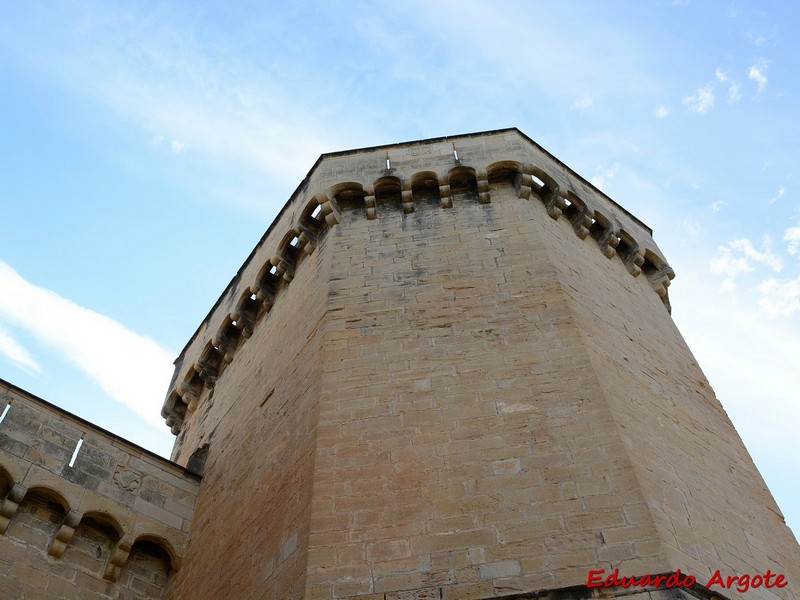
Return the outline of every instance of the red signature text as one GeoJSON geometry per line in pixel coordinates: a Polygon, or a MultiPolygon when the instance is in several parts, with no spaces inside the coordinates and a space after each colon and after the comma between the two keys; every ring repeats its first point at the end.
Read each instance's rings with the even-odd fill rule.
{"type": "MultiPolygon", "coordinates": [[[[653,575],[647,574],[638,577],[632,576],[620,576],[617,568],[607,574],[604,569],[594,569],[588,571],[586,586],[590,588],[605,587],[644,587],[648,586],[672,588],[677,587],[692,587],[697,583],[695,576],[682,574],[679,568],[675,573],[667,575],[653,575]]],[[[780,588],[786,587],[787,583],[784,574],[774,573],[769,569],[763,574],[747,574],[723,576],[719,570],[715,571],[705,585],[706,589],[716,585],[727,589],[734,588],[740,592],[745,592],[750,589],[775,587],[780,588]]]]}

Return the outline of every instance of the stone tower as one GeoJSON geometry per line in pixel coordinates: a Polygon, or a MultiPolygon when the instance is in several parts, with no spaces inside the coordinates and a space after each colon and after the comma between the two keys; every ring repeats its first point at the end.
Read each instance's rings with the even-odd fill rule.
{"type": "Polygon", "coordinates": [[[203,474],[181,569],[173,574],[169,597],[176,600],[263,599],[483,599],[507,596],[584,597],[600,593],[587,585],[590,570],[635,577],[680,572],[697,578],[695,587],[653,590],[640,586],[603,588],[603,595],[636,594],[798,598],[800,551],[754,464],[669,315],[667,288],[673,275],[648,227],[515,128],[322,155],[309,172],[183,350],[162,413],[177,437],[172,460],[203,474]],[[707,582],[718,569],[722,576],[780,573],[789,585],[758,586],[743,592],[707,582]]]}

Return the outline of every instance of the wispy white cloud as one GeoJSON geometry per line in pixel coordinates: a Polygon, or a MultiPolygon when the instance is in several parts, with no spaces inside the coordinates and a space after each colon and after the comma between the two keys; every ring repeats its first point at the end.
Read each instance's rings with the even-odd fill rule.
{"type": "Polygon", "coordinates": [[[783,266],[781,258],[772,251],[772,241],[770,236],[764,236],[761,249],[756,249],[750,240],[746,238],[733,240],[718,249],[717,255],[711,262],[709,266],[711,273],[723,275],[723,282],[720,291],[729,292],[735,288],[735,280],[740,273],[754,271],[756,264],[761,264],[776,272],[780,272],[783,266]]]}
{"type": "Polygon", "coordinates": [[[21,369],[27,372],[41,372],[41,368],[26,349],[13,338],[4,328],[0,327],[0,355],[4,356],[21,369]]]}
{"type": "Polygon", "coordinates": [[[786,190],[785,186],[781,185],[778,188],[778,189],[774,195],[770,198],[769,203],[771,204],[776,202],[782,198],[784,197],[786,190]]]}
{"type": "Polygon", "coordinates": [[[728,83],[728,88],[727,101],[729,104],[733,104],[741,99],[740,89],[738,83],[730,78],[727,74],[718,68],[716,71],[716,77],[721,82],[728,83]]]}
{"type": "Polygon", "coordinates": [[[791,255],[797,255],[800,250],[800,227],[791,227],[784,230],[783,240],[787,245],[787,252],[791,255]]]}
{"type": "Polygon", "coordinates": [[[728,18],[734,19],[739,17],[742,13],[742,6],[735,4],[730,4],[727,9],[727,14],[728,18]]]}
{"type": "Polygon", "coordinates": [[[741,96],[738,83],[730,78],[727,73],[718,68],[717,68],[715,72],[716,79],[720,82],[724,83],[728,83],[728,89],[727,100],[728,104],[733,104],[740,100],[741,96]]]}
{"type": "Polygon", "coordinates": [[[594,103],[594,99],[590,96],[585,96],[573,102],[572,109],[576,110],[581,112],[592,107],[594,103]]]}
{"type": "Polygon", "coordinates": [[[712,86],[713,85],[709,84],[701,88],[698,88],[694,95],[685,97],[683,100],[684,105],[694,112],[701,114],[707,114],[710,109],[715,105],[715,98],[712,86]]]}
{"type": "Polygon", "coordinates": [[[754,65],[748,69],[748,78],[757,84],[759,94],[764,90],[768,82],[768,79],[766,75],[766,71],[770,63],[765,59],[762,58],[754,65]]]}
{"type": "Polygon", "coordinates": [[[693,219],[685,219],[681,224],[683,230],[693,237],[699,236],[702,232],[702,227],[698,221],[693,219]]]}
{"type": "MultiPolygon", "coordinates": [[[[790,507],[794,498],[792,481],[784,491],[778,485],[794,467],[788,457],[797,456],[800,449],[800,404],[797,400],[797,374],[800,370],[800,331],[797,321],[781,317],[766,319],[757,294],[719,295],[714,287],[716,283],[698,269],[680,270],[681,282],[670,288],[674,317],[715,391],[764,475],[771,484],[781,506],[790,507]]],[[[790,522],[791,526],[797,530],[796,522],[790,522]]]]}
{"type": "Polygon", "coordinates": [[[712,212],[717,212],[721,211],[723,206],[724,206],[725,202],[724,200],[717,200],[710,205],[710,208],[712,212]]]}
{"type": "Polygon", "coordinates": [[[729,104],[733,104],[741,99],[741,95],[739,87],[736,82],[731,82],[729,86],[727,100],[729,104]]]}
{"type": "Polygon", "coordinates": [[[758,287],[758,291],[760,295],[759,302],[760,307],[767,315],[772,317],[779,316],[786,317],[800,311],[800,276],[792,279],[782,279],[770,278],[760,283],[758,287]]]}
{"type": "Polygon", "coordinates": [[[670,111],[668,107],[664,105],[659,105],[654,111],[654,115],[658,118],[662,119],[668,116],[670,111]]]}
{"type": "MultiPolygon", "coordinates": [[[[76,304],[51,291],[28,282],[6,263],[0,261],[0,317],[14,326],[25,330],[56,351],[65,360],[85,373],[115,400],[129,407],[149,422],[157,426],[164,426],[158,417],[162,400],[171,376],[173,355],[152,340],[129,330],[113,319],[76,304]]],[[[25,354],[20,355],[17,348],[15,357],[25,359],[25,354]]]]}
{"type": "MultiPolygon", "coordinates": [[[[533,93],[545,100],[558,102],[559,106],[579,110],[590,97],[585,90],[599,90],[591,98],[595,106],[599,95],[621,97],[639,97],[643,90],[652,90],[659,85],[651,71],[643,67],[640,55],[635,52],[641,45],[619,25],[607,21],[601,31],[594,21],[572,20],[569,36],[563,35],[562,22],[554,12],[538,11],[536,17],[539,35],[516,37],[504,35],[516,20],[512,12],[530,10],[525,2],[509,2],[501,12],[491,3],[448,0],[432,3],[422,0],[412,0],[394,4],[381,15],[368,10],[355,24],[356,31],[381,59],[381,68],[390,70],[395,79],[399,76],[421,91],[441,88],[443,102],[448,105],[456,88],[475,96],[483,95],[475,91],[481,85],[471,77],[453,78],[421,69],[419,63],[427,58],[414,49],[419,39],[426,39],[426,54],[432,52],[442,60],[458,67],[465,74],[480,71],[490,72],[505,84],[492,95],[513,105],[515,95],[533,93]],[[401,34],[393,24],[399,21],[410,23],[401,34]],[[509,62],[508,55],[518,56],[518,60],[509,62]],[[546,53],[548,60],[538,59],[546,53]]],[[[462,106],[459,117],[470,110],[468,102],[462,106]]],[[[449,119],[450,115],[441,115],[440,121],[449,119]]]]}
{"type": "MultiPolygon", "coordinates": [[[[228,167],[268,175],[273,182],[290,185],[303,175],[321,152],[342,147],[341,140],[370,135],[362,119],[328,119],[333,101],[320,110],[316,97],[327,92],[326,72],[321,69],[312,74],[283,67],[265,68],[261,62],[236,53],[235,43],[205,44],[197,36],[178,8],[163,8],[157,18],[145,8],[131,9],[121,14],[100,4],[87,5],[80,18],[65,25],[53,39],[10,40],[10,46],[27,68],[44,72],[53,80],[71,88],[145,132],[153,145],[166,147],[176,155],[191,150],[217,168],[228,167]],[[158,23],[155,27],[137,26],[136,23],[158,23]]],[[[40,18],[55,20],[58,9],[51,14],[41,10],[40,18]]]]}
{"type": "Polygon", "coordinates": [[[590,182],[599,189],[603,190],[604,186],[616,175],[619,170],[620,166],[618,163],[614,163],[612,166],[603,168],[598,168],[596,174],[590,178],[590,182]]]}

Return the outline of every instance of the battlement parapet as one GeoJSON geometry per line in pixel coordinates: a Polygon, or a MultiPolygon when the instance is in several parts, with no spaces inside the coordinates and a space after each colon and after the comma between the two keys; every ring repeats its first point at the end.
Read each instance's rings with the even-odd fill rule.
{"type": "Polygon", "coordinates": [[[651,229],[518,130],[508,129],[321,155],[176,360],[175,372],[161,413],[175,436],[179,433],[187,416],[195,411],[200,401],[234,357],[237,348],[251,336],[257,323],[267,316],[305,258],[323,244],[327,232],[342,221],[343,212],[354,212],[369,220],[379,219],[383,212],[401,210],[404,214],[437,209],[457,210],[460,202],[491,204],[493,190],[512,185],[518,200],[542,202],[552,220],[566,219],[578,237],[592,243],[608,260],[617,260],[633,277],[644,276],[669,310],[667,289],[674,274],[653,239],[651,229]]]}
{"type": "Polygon", "coordinates": [[[49,591],[66,587],[85,588],[89,579],[94,579],[91,589],[112,586],[153,588],[151,597],[160,597],[167,571],[180,569],[199,486],[200,477],[175,464],[56,407],[0,379],[0,546],[16,547],[14,569],[26,569],[36,573],[38,577],[26,578],[26,584],[49,591]],[[161,581],[157,574],[149,573],[147,582],[142,581],[142,564],[153,564],[162,561],[165,571],[161,581]],[[57,569],[51,564],[55,560],[61,564],[57,569]]]}

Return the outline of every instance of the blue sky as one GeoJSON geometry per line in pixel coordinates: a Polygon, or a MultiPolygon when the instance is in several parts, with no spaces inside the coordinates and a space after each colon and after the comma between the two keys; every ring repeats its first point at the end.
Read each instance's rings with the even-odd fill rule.
{"type": "Polygon", "coordinates": [[[0,377],[164,455],[173,442],[159,415],[173,360],[308,169],[322,152],[513,126],[519,128],[651,226],[677,277],[670,289],[674,316],[795,532],[800,530],[800,416],[796,388],[800,365],[800,215],[798,207],[800,4],[789,2],[429,2],[221,3],[0,2],[0,220],[0,377]]]}

